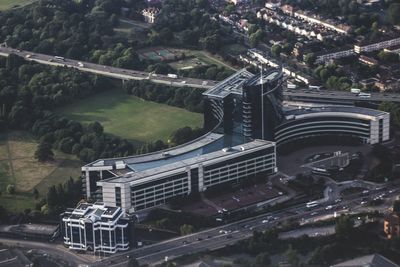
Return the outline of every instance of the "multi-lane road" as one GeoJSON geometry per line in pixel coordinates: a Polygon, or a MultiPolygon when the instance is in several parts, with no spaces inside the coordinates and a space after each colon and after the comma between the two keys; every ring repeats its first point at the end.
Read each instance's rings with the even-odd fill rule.
{"type": "Polygon", "coordinates": [[[206,230],[190,235],[164,241],[156,244],[135,249],[125,253],[120,253],[105,259],[97,266],[123,266],[122,264],[126,262],[128,257],[135,257],[142,263],[153,264],[168,259],[172,259],[180,256],[219,248],[236,243],[236,242],[250,237],[255,230],[260,231],[268,229],[288,220],[294,220],[299,222],[312,220],[329,215],[333,216],[334,212],[338,214],[351,212],[360,207],[365,207],[366,199],[371,200],[378,197],[384,198],[391,198],[397,195],[397,189],[393,187],[377,187],[366,195],[355,194],[346,197],[338,203],[332,199],[314,208],[307,208],[304,203],[274,212],[263,214],[252,218],[246,219],[226,225],[206,230]]]}
{"type": "MultiPolygon", "coordinates": [[[[57,59],[53,56],[5,47],[0,47],[0,56],[7,56],[10,54],[16,54],[28,60],[43,64],[55,66],[63,66],[75,68],[82,71],[119,79],[126,80],[148,80],[152,82],[177,87],[181,87],[186,86],[198,88],[209,89],[218,83],[218,81],[197,79],[184,77],[172,78],[165,75],[151,73],[133,70],[125,69],[102,65],[65,58],[65,60],[57,59]]],[[[371,97],[361,97],[346,91],[335,91],[303,89],[297,89],[293,90],[284,90],[285,99],[293,101],[301,101],[321,103],[340,104],[353,104],[358,101],[374,102],[378,103],[384,101],[389,101],[400,102],[400,94],[390,93],[371,93],[371,97]]]]}
{"type": "MultiPolygon", "coordinates": [[[[391,199],[398,195],[400,188],[392,185],[371,187],[368,193],[361,194],[355,194],[344,197],[340,202],[332,198],[316,207],[311,208],[307,208],[305,203],[292,206],[278,211],[265,213],[257,216],[214,228],[209,229],[189,235],[179,237],[139,248],[134,248],[126,252],[118,253],[109,257],[99,258],[99,255],[88,254],[76,254],[59,245],[22,240],[0,239],[3,244],[13,246],[17,245],[29,249],[44,251],[51,256],[69,262],[71,266],[121,267],[126,265],[130,257],[137,258],[141,264],[148,264],[151,266],[167,259],[170,260],[180,256],[217,249],[251,237],[254,231],[263,231],[274,227],[289,220],[293,220],[299,222],[311,222],[328,216],[332,217],[334,213],[340,214],[345,213],[356,213],[367,208],[367,202],[376,198],[387,199],[391,199]]],[[[382,210],[382,207],[376,207],[372,208],[382,210]]]]}
{"type": "Polygon", "coordinates": [[[87,62],[65,58],[62,58],[48,55],[15,49],[7,47],[0,47],[0,56],[7,56],[11,54],[14,54],[22,57],[29,61],[33,61],[42,64],[54,66],[64,66],[78,69],[82,71],[119,79],[124,80],[148,80],[155,83],[164,84],[176,87],[181,87],[185,86],[208,89],[215,85],[216,81],[196,79],[192,78],[172,78],[165,75],[151,73],[133,70],[119,68],[87,62]]]}
{"type": "Polygon", "coordinates": [[[353,104],[356,102],[375,102],[377,103],[385,101],[400,102],[400,94],[392,93],[384,93],[372,92],[369,97],[362,97],[356,94],[346,91],[317,90],[307,89],[294,89],[290,90],[284,90],[284,95],[287,100],[319,103],[330,104],[353,104]]]}

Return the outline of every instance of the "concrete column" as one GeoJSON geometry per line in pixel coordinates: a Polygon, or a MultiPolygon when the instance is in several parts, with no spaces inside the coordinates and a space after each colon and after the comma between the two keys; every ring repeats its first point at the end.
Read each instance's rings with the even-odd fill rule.
{"type": "Polygon", "coordinates": [[[89,170],[87,170],[85,171],[86,183],[86,197],[87,199],[90,198],[91,194],[90,187],[90,180],[89,176],[90,178],[89,170]]]}

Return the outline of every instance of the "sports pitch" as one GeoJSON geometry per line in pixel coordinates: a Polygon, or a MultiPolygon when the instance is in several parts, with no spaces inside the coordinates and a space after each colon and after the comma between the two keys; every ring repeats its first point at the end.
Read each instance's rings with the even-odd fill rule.
{"type": "Polygon", "coordinates": [[[139,57],[142,59],[146,59],[154,61],[160,61],[171,60],[175,59],[176,56],[175,55],[173,52],[166,48],[151,48],[149,49],[144,50],[140,52],[139,53],[139,57]]]}
{"type": "Polygon", "coordinates": [[[91,97],[78,101],[57,111],[57,113],[71,119],[86,123],[97,121],[101,123],[104,127],[105,132],[133,141],[140,142],[146,142],[160,140],[167,141],[170,134],[179,128],[189,126],[193,128],[198,127],[202,127],[203,119],[203,115],[198,113],[189,112],[187,110],[153,102],[143,100],[137,97],[128,95],[120,89],[113,89],[95,95],[91,97]]]}

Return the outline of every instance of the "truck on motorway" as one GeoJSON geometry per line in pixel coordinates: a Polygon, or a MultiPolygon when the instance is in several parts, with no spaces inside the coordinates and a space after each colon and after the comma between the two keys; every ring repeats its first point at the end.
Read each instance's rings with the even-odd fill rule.
{"type": "Polygon", "coordinates": [[[58,56],[54,56],[55,59],[64,61],[66,59],[64,57],[58,56]]]}
{"type": "Polygon", "coordinates": [[[77,62],[78,67],[84,67],[84,64],[81,62],[77,62]]]}
{"type": "Polygon", "coordinates": [[[315,207],[319,205],[318,201],[312,201],[307,203],[306,202],[306,207],[309,208],[315,207]]]}
{"type": "Polygon", "coordinates": [[[296,89],[297,87],[297,85],[295,84],[287,83],[287,88],[290,89],[296,89]]]}
{"type": "Polygon", "coordinates": [[[176,74],[170,74],[170,73],[166,75],[170,78],[177,79],[178,77],[178,75],[176,74]]]}
{"type": "Polygon", "coordinates": [[[371,95],[370,93],[364,93],[362,92],[358,94],[358,97],[364,98],[368,98],[372,96],[371,95]]]}
{"type": "Polygon", "coordinates": [[[361,92],[361,90],[357,88],[351,88],[350,92],[351,90],[351,93],[356,94],[362,93],[361,92]]]}

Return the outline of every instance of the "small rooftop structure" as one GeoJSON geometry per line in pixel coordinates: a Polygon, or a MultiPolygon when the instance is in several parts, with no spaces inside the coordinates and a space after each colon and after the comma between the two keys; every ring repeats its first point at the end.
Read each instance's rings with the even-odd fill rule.
{"type": "Polygon", "coordinates": [[[233,94],[242,95],[242,86],[245,81],[254,76],[253,74],[245,69],[243,69],[230,76],[212,88],[203,93],[203,95],[205,95],[209,97],[219,98],[223,98],[229,95],[229,94],[233,94]]]}
{"type": "Polygon", "coordinates": [[[121,207],[111,207],[99,202],[93,204],[89,203],[81,203],[74,209],[72,209],[68,212],[66,212],[64,218],[70,218],[68,219],[79,220],[90,221],[94,223],[98,221],[104,221],[102,222],[113,220],[117,218],[122,212],[121,207]]]}

